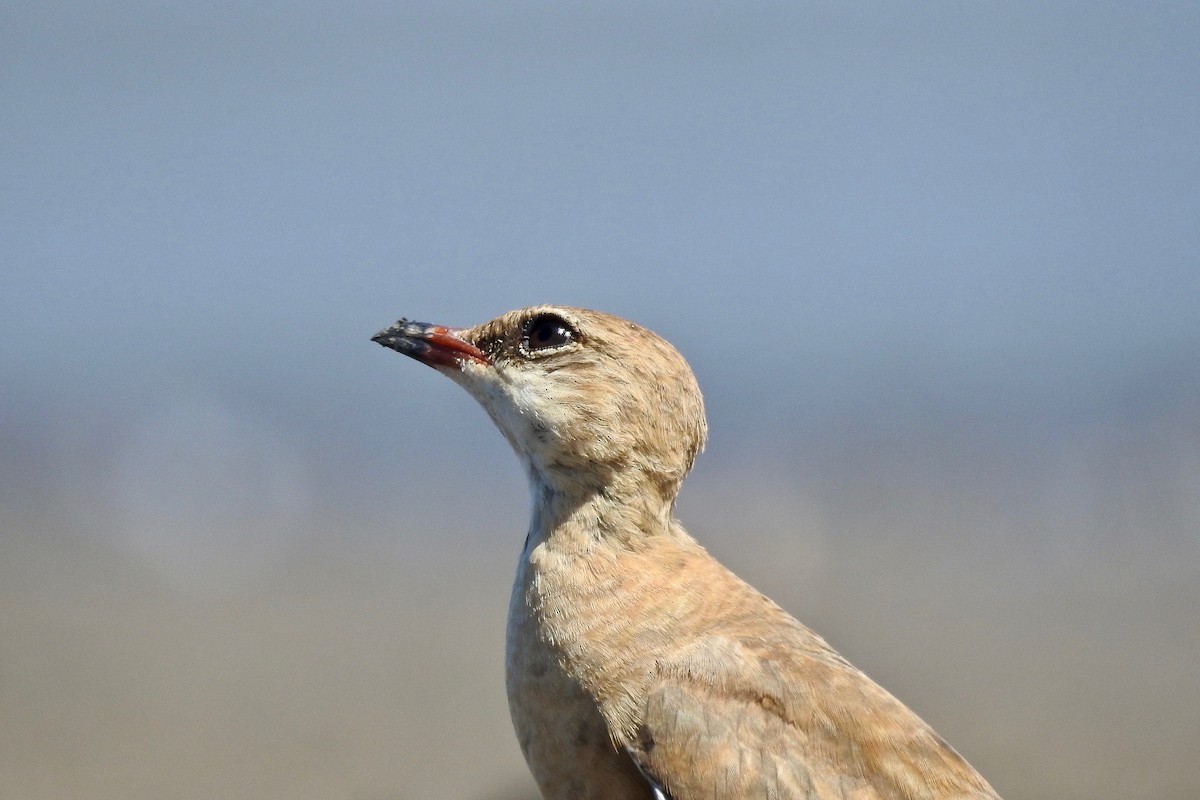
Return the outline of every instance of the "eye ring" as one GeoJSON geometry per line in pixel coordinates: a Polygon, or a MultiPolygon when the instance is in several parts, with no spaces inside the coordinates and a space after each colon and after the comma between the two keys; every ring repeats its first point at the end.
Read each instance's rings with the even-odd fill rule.
{"type": "Polygon", "coordinates": [[[530,318],[524,326],[521,342],[522,349],[531,356],[552,352],[570,345],[578,340],[579,336],[575,328],[559,315],[551,313],[541,313],[530,318]]]}

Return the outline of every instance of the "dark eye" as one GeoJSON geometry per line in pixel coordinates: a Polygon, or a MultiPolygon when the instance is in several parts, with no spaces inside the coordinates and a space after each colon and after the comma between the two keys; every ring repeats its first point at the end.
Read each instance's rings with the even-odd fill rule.
{"type": "Polygon", "coordinates": [[[544,350],[551,350],[567,345],[577,339],[577,333],[570,324],[557,315],[551,314],[541,314],[530,319],[525,326],[523,341],[524,348],[531,353],[544,350]]]}

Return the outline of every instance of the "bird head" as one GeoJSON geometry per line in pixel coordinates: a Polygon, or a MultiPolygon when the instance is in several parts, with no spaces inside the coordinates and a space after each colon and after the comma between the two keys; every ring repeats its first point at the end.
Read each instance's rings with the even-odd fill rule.
{"type": "Polygon", "coordinates": [[[402,320],[374,336],[372,340],[433,367],[464,387],[487,411],[527,467],[531,480],[559,492],[606,491],[620,484],[641,491],[652,488],[669,504],[705,442],[706,424],[701,394],[689,365],[669,343],[647,329],[609,314],[571,307],[537,306],[513,311],[472,328],[454,328],[402,320]]]}

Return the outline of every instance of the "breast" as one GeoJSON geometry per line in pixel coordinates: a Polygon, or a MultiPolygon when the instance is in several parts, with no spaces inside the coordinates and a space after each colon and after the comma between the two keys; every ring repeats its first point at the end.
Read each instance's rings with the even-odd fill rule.
{"type": "Polygon", "coordinates": [[[510,602],[506,648],[506,683],[511,716],[521,749],[545,800],[648,800],[651,791],[629,757],[615,747],[594,701],[563,671],[561,656],[548,642],[526,601],[529,582],[527,561],[522,559],[510,602]]]}

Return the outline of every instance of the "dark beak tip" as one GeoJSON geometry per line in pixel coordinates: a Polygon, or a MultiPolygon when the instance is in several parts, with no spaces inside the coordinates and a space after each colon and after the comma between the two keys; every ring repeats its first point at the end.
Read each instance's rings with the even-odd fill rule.
{"type": "Polygon", "coordinates": [[[377,332],[371,337],[371,341],[385,347],[394,348],[397,339],[403,337],[405,333],[405,329],[411,322],[405,318],[401,318],[394,324],[377,332]]]}

